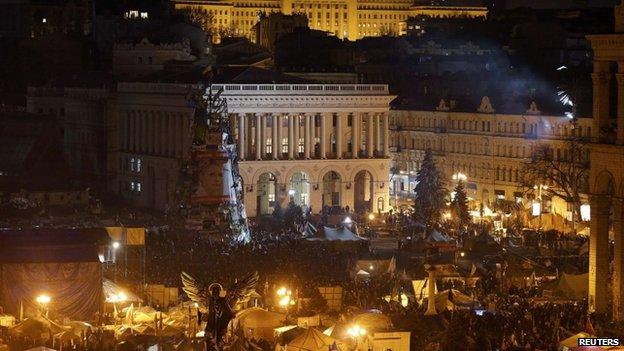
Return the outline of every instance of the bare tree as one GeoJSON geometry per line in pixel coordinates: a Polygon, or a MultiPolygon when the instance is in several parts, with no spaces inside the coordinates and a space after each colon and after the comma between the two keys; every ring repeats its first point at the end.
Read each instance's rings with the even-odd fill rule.
{"type": "Polygon", "coordinates": [[[188,21],[202,28],[202,30],[208,34],[212,34],[214,30],[215,18],[212,12],[202,8],[198,6],[190,7],[178,10],[179,12],[186,17],[188,21]]]}
{"type": "MultiPolygon", "coordinates": [[[[584,139],[575,135],[578,129],[572,128],[573,135],[567,139],[561,147],[554,147],[548,144],[540,144],[536,146],[529,161],[524,163],[521,172],[521,183],[526,192],[535,196],[543,195],[561,198],[573,205],[573,216],[580,219],[580,195],[587,190],[589,166],[589,150],[585,143],[584,139]],[[539,185],[546,185],[545,188],[539,185]]],[[[571,124],[575,128],[575,123],[571,124]]]]}

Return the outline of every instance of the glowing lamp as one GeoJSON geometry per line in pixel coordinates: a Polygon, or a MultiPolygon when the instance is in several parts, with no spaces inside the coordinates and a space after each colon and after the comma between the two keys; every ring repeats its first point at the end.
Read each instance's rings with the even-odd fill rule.
{"type": "Polygon", "coordinates": [[[51,302],[51,297],[45,294],[41,294],[36,298],[36,302],[41,305],[45,305],[51,302]]]}
{"type": "Polygon", "coordinates": [[[120,247],[120,243],[116,241],[112,243],[113,250],[114,249],[118,249],[120,247]]]}
{"type": "Polygon", "coordinates": [[[372,213],[371,212],[368,216],[369,221],[370,220],[374,220],[375,219],[375,215],[372,213]]]}

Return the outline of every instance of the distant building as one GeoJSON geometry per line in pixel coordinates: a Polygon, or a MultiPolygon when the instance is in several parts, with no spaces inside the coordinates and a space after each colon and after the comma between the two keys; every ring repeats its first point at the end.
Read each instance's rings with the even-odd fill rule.
{"type": "Polygon", "coordinates": [[[406,18],[419,15],[442,16],[474,16],[485,17],[487,13],[487,8],[479,6],[427,5],[414,4],[414,0],[400,0],[393,2],[383,2],[367,0],[341,0],[333,2],[294,0],[272,0],[256,3],[252,3],[241,0],[227,1],[219,0],[215,1],[203,0],[172,0],[176,9],[200,8],[209,11],[213,16],[213,26],[219,29],[231,29],[233,36],[252,36],[252,27],[260,20],[259,13],[280,12],[287,15],[294,14],[301,14],[306,16],[308,20],[308,26],[312,29],[326,31],[339,38],[345,38],[353,41],[367,36],[398,35],[406,18]]]}
{"type": "MultiPolygon", "coordinates": [[[[487,207],[500,200],[528,203],[521,185],[522,164],[530,158],[534,147],[540,144],[547,144],[552,146],[557,160],[564,160],[570,157],[564,140],[573,134],[570,118],[562,116],[547,116],[542,114],[534,103],[525,114],[498,114],[488,100],[484,98],[477,112],[452,112],[450,103],[443,101],[435,111],[391,110],[391,135],[394,164],[397,168],[397,173],[393,178],[392,196],[397,200],[413,199],[417,173],[419,169],[426,149],[431,149],[438,165],[444,176],[447,183],[452,189],[453,177],[462,174],[466,177],[465,183],[469,197],[487,207]]],[[[546,211],[556,213],[570,220],[569,209],[565,201],[558,199],[550,199],[545,204],[546,211]]],[[[592,133],[592,119],[580,118],[577,124],[577,134],[588,139],[592,133]]]]}
{"type": "Polygon", "coordinates": [[[58,130],[64,155],[71,179],[74,183],[103,189],[106,183],[107,169],[108,132],[110,127],[113,110],[111,103],[112,92],[110,75],[102,74],[83,74],[80,81],[66,81],[58,80],[52,86],[28,88],[27,97],[27,109],[29,113],[47,116],[58,130]]]}
{"type": "Polygon", "coordinates": [[[91,30],[90,25],[92,14],[91,0],[4,0],[0,2],[0,37],[37,37],[52,33],[82,35],[86,34],[91,30]]]}
{"type": "Polygon", "coordinates": [[[291,201],[298,205],[311,206],[314,212],[320,211],[323,206],[349,208],[353,211],[385,212],[389,210],[388,198],[390,153],[388,128],[389,116],[389,103],[393,98],[386,85],[251,84],[226,84],[214,86],[224,88],[224,93],[232,117],[240,159],[239,168],[243,180],[245,208],[250,216],[271,214],[277,204],[284,207],[291,201]]]}
{"type": "Polygon", "coordinates": [[[108,183],[108,191],[123,198],[135,206],[165,210],[174,204],[177,183],[183,159],[189,155],[191,137],[190,133],[193,111],[187,100],[187,96],[192,87],[186,84],[148,83],[122,83],[118,83],[115,104],[114,127],[109,132],[110,147],[108,153],[109,174],[108,183]]]}
{"type": "Polygon", "coordinates": [[[164,66],[166,62],[175,60],[180,61],[193,61],[197,58],[191,54],[191,49],[188,39],[181,42],[153,44],[147,38],[143,38],[137,43],[119,43],[114,45],[113,52],[113,70],[116,75],[120,75],[128,77],[139,77],[154,73],[163,70],[164,66]]]}
{"type": "Polygon", "coordinates": [[[273,51],[275,47],[275,42],[280,39],[283,35],[288,34],[293,32],[295,28],[308,27],[308,21],[305,15],[300,14],[286,15],[279,13],[271,13],[266,16],[262,16],[261,20],[256,23],[252,28],[252,42],[253,42],[271,51],[273,51]]]}
{"type": "Polygon", "coordinates": [[[66,165],[60,140],[60,133],[56,126],[55,116],[45,115],[35,115],[22,112],[6,111],[0,113],[0,192],[6,195],[17,192],[24,188],[28,189],[37,190],[59,187],[67,188],[66,177],[66,165]]]}

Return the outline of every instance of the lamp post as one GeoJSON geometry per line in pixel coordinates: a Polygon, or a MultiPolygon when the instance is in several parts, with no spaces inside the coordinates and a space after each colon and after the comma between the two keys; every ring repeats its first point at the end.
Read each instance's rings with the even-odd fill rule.
{"type": "MultiPolygon", "coordinates": [[[[539,207],[538,205],[539,211],[539,229],[542,229],[542,219],[543,207],[542,194],[543,190],[548,190],[548,186],[543,184],[538,184],[540,185],[534,185],[533,189],[537,190],[537,194],[539,202],[539,207]]],[[[535,207],[533,210],[534,215],[535,215],[536,209],[535,207]]]]}
{"type": "Polygon", "coordinates": [[[361,338],[365,336],[367,332],[366,329],[363,328],[356,324],[351,327],[347,329],[347,334],[352,337],[356,346],[356,350],[358,350],[360,339],[361,338]]]}
{"type": "Polygon", "coordinates": [[[285,310],[286,314],[287,319],[288,318],[289,308],[290,306],[294,306],[295,305],[295,301],[293,297],[292,296],[292,291],[286,288],[286,287],[282,287],[277,290],[276,294],[278,299],[278,305],[285,310]]]}
{"type": "Polygon", "coordinates": [[[51,302],[51,298],[49,295],[45,294],[40,294],[42,295],[37,296],[35,300],[40,307],[41,311],[41,313],[45,312],[45,316],[48,317],[49,313],[49,311],[48,307],[50,302],[51,302]]]}

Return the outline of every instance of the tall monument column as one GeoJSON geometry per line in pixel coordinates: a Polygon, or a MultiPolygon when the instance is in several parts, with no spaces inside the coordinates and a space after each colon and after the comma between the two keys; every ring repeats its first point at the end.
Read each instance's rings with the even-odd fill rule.
{"type": "Polygon", "coordinates": [[[593,312],[604,313],[607,311],[607,284],[609,269],[608,234],[609,227],[610,197],[607,195],[592,195],[590,199],[592,216],[590,234],[589,257],[589,294],[588,298],[589,310],[593,312]]]}
{"type": "Polygon", "coordinates": [[[610,90],[610,85],[611,75],[609,69],[609,62],[605,61],[594,61],[594,73],[592,73],[593,91],[593,115],[592,138],[596,141],[602,141],[603,136],[601,130],[609,127],[610,123],[609,119],[610,101],[609,102],[610,90]]]}
{"type": "Polygon", "coordinates": [[[617,321],[624,321],[624,198],[613,198],[613,224],[615,244],[614,246],[613,267],[613,319],[617,321]]]}

